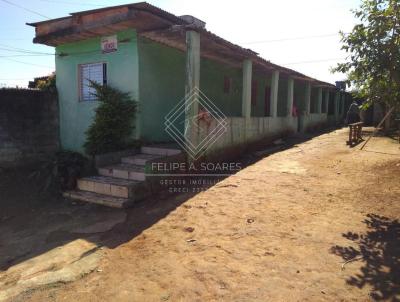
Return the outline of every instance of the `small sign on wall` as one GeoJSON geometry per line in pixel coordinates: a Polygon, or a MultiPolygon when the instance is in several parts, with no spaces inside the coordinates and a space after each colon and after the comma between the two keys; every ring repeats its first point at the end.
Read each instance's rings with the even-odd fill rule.
{"type": "Polygon", "coordinates": [[[112,36],[110,36],[101,38],[101,45],[102,53],[108,53],[117,51],[118,43],[116,34],[112,36]]]}

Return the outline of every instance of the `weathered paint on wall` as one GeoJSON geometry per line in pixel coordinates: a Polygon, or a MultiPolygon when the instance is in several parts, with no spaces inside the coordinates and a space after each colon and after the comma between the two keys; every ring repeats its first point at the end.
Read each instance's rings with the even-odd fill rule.
{"type": "Polygon", "coordinates": [[[22,166],[45,159],[52,155],[59,147],[59,136],[58,107],[57,96],[52,93],[43,91],[23,89],[13,89],[0,89],[0,167],[13,166],[22,166]]]}
{"type": "Polygon", "coordinates": [[[302,81],[295,81],[294,84],[294,104],[295,104],[297,108],[298,114],[301,114],[305,109],[305,83],[302,81]]]}
{"type": "Polygon", "coordinates": [[[242,69],[229,67],[202,57],[200,67],[200,90],[227,116],[241,116],[242,104],[242,69]],[[224,77],[229,78],[231,82],[229,93],[224,93],[224,77]]]}
{"type": "Polygon", "coordinates": [[[305,131],[310,131],[314,129],[315,128],[322,128],[328,124],[327,114],[323,113],[311,113],[302,117],[303,121],[304,132],[305,131]]]}
{"type": "Polygon", "coordinates": [[[278,92],[277,117],[284,117],[286,116],[287,108],[288,88],[288,79],[282,75],[281,75],[279,79],[278,92]]]}
{"type": "Polygon", "coordinates": [[[257,85],[257,96],[256,101],[252,103],[251,110],[251,116],[254,117],[261,117],[265,116],[265,97],[266,87],[270,88],[269,89],[268,92],[270,95],[271,81],[271,74],[261,74],[253,72],[253,81],[256,81],[257,85]]]}
{"type": "MultiPolygon", "coordinates": [[[[78,88],[78,68],[79,64],[99,62],[107,62],[107,76],[108,84],[132,95],[139,102],[139,109],[136,131],[144,141],[155,142],[167,142],[173,140],[164,130],[164,118],[176,104],[184,98],[185,88],[185,68],[186,56],[185,52],[142,38],[138,39],[134,29],[118,33],[119,44],[117,53],[102,54],[100,48],[100,38],[68,44],[57,47],[57,54],[64,53],[69,55],[56,57],[57,80],[60,102],[60,121],[61,143],[63,148],[78,151],[83,151],[83,145],[86,137],[85,132],[91,123],[98,103],[94,101],[88,102],[80,102],[78,88]]],[[[288,79],[282,75],[279,80],[278,91],[278,118],[265,118],[265,95],[266,87],[271,88],[271,74],[259,74],[253,71],[253,81],[257,82],[257,94],[256,101],[251,104],[251,120],[249,125],[243,124],[241,120],[242,110],[242,68],[233,68],[201,57],[200,72],[200,90],[228,117],[231,137],[228,141],[232,144],[247,142],[254,139],[265,137],[278,133],[295,132],[298,127],[298,118],[286,117],[287,109],[288,79]],[[230,79],[230,90],[227,94],[224,90],[224,84],[225,78],[230,79]]],[[[305,109],[305,82],[294,81],[294,101],[300,115],[305,109]]],[[[299,118],[304,127],[326,120],[326,115],[299,118]]],[[[184,126],[182,114],[181,119],[182,131],[184,126]]]]}
{"type": "Polygon", "coordinates": [[[127,42],[118,42],[118,51],[112,53],[104,54],[101,53],[100,37],[83,41],[61,45],[56,48],[56,54],[64,53],[68,56],[56,56],[57,83],[57,87],[59,95],[60,111],[60,132],[62,148],[82,152],[84,143],[86,138],[85,132],[92,122],[98,101],[79,101],[78,68],[79,64],[102,62],[107,62],[107,80],[109,85],[117,88],[124,92],[130,93],[133,98],[138,100],[139,94],[138,61],[136,32],[133,30],[127,30],[117,34],[118,41],[124,40],[127,42]]]}
{"type": "MultiPolygon", "coordinates": [[[[172,140],[168,134],[164,131],[164,118],[176,104],[183,99],[185,91],[185,67],[186,53],[167,46],[144,39],[140,39],[138,43],[139,55],[139,79],[141,107],[140,109],[141,123],[141,136],[145,141],[160,142],[164,142],[172,140]]],[[[241,116],[242,77],[242,73],[241,69],[235,69],[201,57],[200,72],[200,90],[227,116],[241,116]],[[224,78],[227,77],[231,79],[231,88],[229,93],[224,93],[224,78]]],[[[181,122],[176,123],[183,127],[183,120],[184,116],[180,116],[181,122]]]]}
{"type": "MultiPolygon", "coordinates": [[[[218,138],[212,146],[206,150],[206,154],[212,154],[220,150],[237,146],[245,146],[250,143],[259,141],[264,139],[273,138],[282,135],[287,135],[291,133],[295,133],[297,130],[297,118],[291,117],[252,117],[247,123],[245,117],[229,117],[227,120],[226,132],[222,136],[218,138]]],[[[216,125],[215,120],[208,126],[203,124],[204,130],[199,132],[203,135],[199,138],[202,139],[212,132],[216,125]]]]}
{"type": "Polygon", "coordinates": [[[317,106],[318,100],[318,88],[314,87],[311,87],[311,92],[310,109],[310,113],[317,113],[317,109],[318,105],[317,106]]]}
{"type": "MultiPolygon", "coordinates": [[[[164,117],[171,111],[175,105],[183,99],[185,91],[185,53],[173,48],[152,42],[146,39],[139,39],[138,43],[139,55],[139,80],[141,107],[140,108],[140,128],[141,138],[147,141],[165,142],[172,140],[164,130],[164,117]]],[[[182,123],[177,123],[183,127],[184,116],[181,116],[182,123]]]]}

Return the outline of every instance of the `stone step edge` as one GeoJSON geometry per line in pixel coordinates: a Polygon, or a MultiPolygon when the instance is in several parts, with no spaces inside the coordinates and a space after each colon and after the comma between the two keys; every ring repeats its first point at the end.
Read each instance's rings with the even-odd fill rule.
{"type": "Polygon", "coordinates": [[[150,145],[151,146],[142,146],[141,149],[141,153],[144,154],[156,155],[165,156],[172,156],[177,155],[182,153],[182,150],[170,148],[156,147],[155,145],[154,147],[150,145]]]}
{"type": "Polygon", "coordinates": [[[107,176],[94,176],[88,177],[81,178],[77,180],[77,190],[92,192],[100,194],[108,195],[121,198],[133,198],[133,194],[136,187],[137,188],[141,182],[133,180],[128,180],[107,176]]]}
{"type": "Polygon", "coordinates": [[[139,166],[144,167],[149,163],[152,162],[156,162],[157,160],[161,160],[165,159],[165,156],[159,155],[157,155],[140,153],[139,154],[131,156],[121,158],[121,163],[124,164],[130,164],[139,166]],[[151,156],[151,158],[146,158],[140,157],[140,155],[151,156]]]}
{"type": "Polygon", "coordinates": [[[98,174],[102,176],[135,181],[138,182],[144,182],[146,179],[146,177],[144,169],[134,168],[119,166],[108,166],[110,167],[106,167],[98,168],[98,174]]]}
{"type": "Polygon", "coordinates": [[[115,170],[119,170],[132,172],[143,173],[145,172],[145,168],[144,165],[133,164],[123,163],[119,163],[121,164],[117,164],[100,167],[96,168],[99,170],[100,169],[115,170]]]}
{"type": "Polygon", "coordinates": [[[68,199],[81,201],[101,205],[116,208],[126,208],[131,206],[135,203],[133,201],[127,198],[117,197],[97,193],[88,191],[84,191],[76,189],[76,190],[67,191],[63,192],[63,196],[68,199]]]}

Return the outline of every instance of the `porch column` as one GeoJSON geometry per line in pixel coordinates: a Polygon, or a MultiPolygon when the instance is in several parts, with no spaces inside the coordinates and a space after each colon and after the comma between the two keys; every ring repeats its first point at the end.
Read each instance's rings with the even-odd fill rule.
{"type": "Polygon", "coordinates": [[[318,88],[318,92],[317,107],[317,113],[321,114],[322,112],[322,103],[323,95],[322,88],[318,88]]]}
{"type": "Polygon", "coordinates": [[[305,95],[305,114],[308,115],[310,114],[310,110],[311,96],[311,84],[310,82],[306,82],[305,95]]]}
{"type": "MultiPolygon", "coordinates": [[[[200,33],[193,31],[187,31],[186,34],[186,74],[185,95],[190,93],[199,88],[200,80],[200,33]]],[[[190,107],[186,107],[186,110],[194,115],[198,114],[198,103],[194,102],[190,107]]],[[[185,104],[188,106],[190,104],[185,104]]]]}
{"type": "Polygon", "coordinates": [[[288,80],[288,84],[287,101],[287,116],[291,116],[292,114],[293,101],[294,95],[294,80],[293,78],[289,78],[288,80]]]}
{"type": "Polygon", "coordinates": [[[198,134],[196,129],[193,126],[193,119],[197,116],[198,112],[198,94],[200,82],[200,33],[193,31],[186,31],[186,68],[185,91],[185,125],[184,134],[186,141],[193,143],[197,141],[198,134]],[[193,94],[193,97],[188,97],[188,96],[193,94]]]}
{"type": "Polygon", "coordinates": [[[328,114],[329,104],[329,99],[330,93],[328,89],[325,93],[325,110],[324,110],[326,114],[328,114]]]}
{"type": "Polygon", "coordinates": [[[252,74],[252,61],[248,59],[247,59],[242,62],[243,81],[242,102],[242,116],[248,119],[251,117],[251,96],[252,74]]]}
{"type": "Polygon", "coordinates": [[[335,94],[334,103],[334,112],[335,120],[339,119],[338,118],[338,110],[339,106],[340,92],[336,92],[335,94]]]}
{"type": "Polygon", "coordinates": [[[345,112],[346,94],[344,92],[342,95],[341,111],[341,115],[342,117],[345,116],[346,113],[345,112]]]}
{"type": "Polygon", "coordinates": [[[278,96],[279,76],[279,71],[273,71],[271,81],[271,88],[270,107],[270,116],[273,117],[277,117],[277,110],[278,96]]]}

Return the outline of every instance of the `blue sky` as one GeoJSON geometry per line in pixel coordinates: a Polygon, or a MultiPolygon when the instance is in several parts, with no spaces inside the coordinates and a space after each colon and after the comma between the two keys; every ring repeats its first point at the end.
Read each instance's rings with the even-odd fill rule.
{"type": "MultiPolygon", "coordinates": [[[[331,74],[329,70],[337,62],[343,61],[346,56],[340,49],[339,29],[348,32],[354,25],[355,21],[350,10],[358,7],[360,0],[283,0],[279,1],[267,0],[251,0],[245,1],[209,0],[195,1],[173,0],[156,0],[148,2],[172,13],[178,15],[188,14],[198,17],[207,23],[207,29],[235,43],[259,52],[262,57],[273,62],[299,71],[313,77],[330,82],[343,79],[343,74],[331,74]]],[[[54,70],[54,56],[28,56],[21,52],[15,52],[16,48],[48,53],[54,53],[54,48],[31,43],[34,36],[34,28],[24,24],[28,22],[42,21],[46,18],[28,11],[31,10],[50,18],[65,17],[68,13],[103,7],[123,4],[131,2],[112,0],[87,0],[83,1],[75,0],[0,0],[0,86],[26,86],[29,80],[36,76],[46,75],[54,70]],[[25,9],[14,6],[6,2],[10,2],[25,9]]]]}

